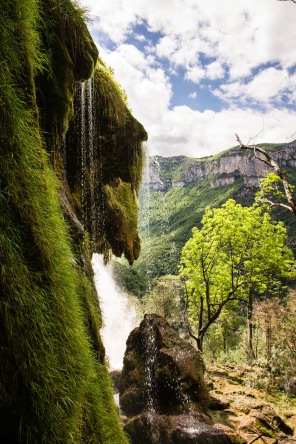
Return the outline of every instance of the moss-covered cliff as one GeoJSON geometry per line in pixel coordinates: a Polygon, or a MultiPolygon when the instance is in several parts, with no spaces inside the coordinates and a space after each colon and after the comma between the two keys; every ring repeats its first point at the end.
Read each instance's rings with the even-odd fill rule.
{"type": "Polygon", "coordinates": [[[124,253],[131,263],[137,258],[140,248],[137,226],[137,192],[141,174],[142,150],[141,143],[147,136],[142,126],[131,116],[117,86],[101,61],[96,69],[94,80],[81,83],[92,76],[97,62],[98,53],[85,25],[82,12],[69,0],[15,0],[7,2],[1,0],[0,29],[0,155],[1,160],[0,183],[0,261],[1,265],[0,308],[0,442],[9,443],[125,443],[112,397],[109,378],[104,361],[104,350],[100,338],[101,316],[93,283],[90,256],[93,251],[103,252],[107,258],[111,250],[118,255],[124,253]],[[84,96],[89,97],[91,105],[85,105],[84,96]]]}

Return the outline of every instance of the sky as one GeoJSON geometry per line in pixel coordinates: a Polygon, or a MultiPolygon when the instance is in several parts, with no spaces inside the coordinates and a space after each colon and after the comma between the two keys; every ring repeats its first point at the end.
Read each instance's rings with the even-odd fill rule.
{"type": "Polygon", "coordinates": [[[291,1],[265,0],[80,0],[80,4],[88,9],[90,20],[88,27],[104,62],[113,69],[116,80],[127,93],[129,105],[134,115],[144,126],[148,133],[148,148],[150,155],[203,157],[212,155],[236,145],[235,132],[246,145],[267,142],[289,143],[296,138],[296,5],[291,1]]]}

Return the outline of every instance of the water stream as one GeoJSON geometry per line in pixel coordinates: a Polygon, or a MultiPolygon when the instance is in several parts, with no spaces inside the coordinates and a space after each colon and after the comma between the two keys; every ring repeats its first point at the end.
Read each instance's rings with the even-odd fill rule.
{"type": "Polygon", "coordinates": [[[94,143],[95,133],[94,122],[95,118],[94,93],[94,81],[93,77],[87,81],[87,100],[88,122],[88,146],[89,166],[89,170],[90,204],[90,220],[92,240],[94,241],[96,238],[96,216],[95,193],[95,189],[94,191],[95,183],[95,172],[94,149],[94,143]]]}
{"type": "Polygon", "coordinates": [[[145,347],[146,381],[145,381],[147,392],[147,411],[154,414],[157,410],[157,398],[155,378],[155,371],[157,350],[155,333],[153,328],[153,324],[149,322],[148,329],[148,334],[144,345],[145,347]]]}
{"type": "Polygon", "coordinates": [[[104,266],[103,255],[93,254],[92,264],[95,275],[95,282],[97,291],[98,291],[103,318],[103,327],[101,331],[103,343],[105,347],[108,360],[109,360],[110,370],[121,369],[123,364],[123,359],[126,346],[126,341],[129,334],[139,323],[139,317],[135,308],[129,301],[127,297],[120,290],[116,285],[112,277],[112,272],[111,265],[104,266]]]}

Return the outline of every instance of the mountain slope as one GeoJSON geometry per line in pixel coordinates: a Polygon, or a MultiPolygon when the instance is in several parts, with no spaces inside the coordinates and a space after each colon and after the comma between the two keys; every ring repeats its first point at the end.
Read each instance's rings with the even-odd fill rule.
{"type": "MultiPolygon", "coordinates": [[[[231,198],[246,206],[251,205],[254,201],[254,193],[261,177],[265,176],[270,172],[264,163],[254,159],[253,151],[243,151],[236,147],[212,157],[197,159],[188,158],[184,156],[170,157],[154,157],[149,159],[149,163],[140,194],[140,203],[139,226],[142,243],[142,252],[139,259],[133,268],[135,273],[153,278],[167,274],[176,274],[182,248],[190,237],[194,226],[199,227],[206,207],[218,207],[231,198]]],[[[280,144],[272,145],[264,144],[265,149],[274,150],[274,156],[285,169],[291,183],[295,183],[296,175],[296,161],[282,152],[283,146],[290,155],[296,154],[296,142],[286,145],[280,144]]],[[[285,222],[289,227],[291,237],[295,231],[296,222],[289,212],[277,210],[274,215],[285,222]]]]}

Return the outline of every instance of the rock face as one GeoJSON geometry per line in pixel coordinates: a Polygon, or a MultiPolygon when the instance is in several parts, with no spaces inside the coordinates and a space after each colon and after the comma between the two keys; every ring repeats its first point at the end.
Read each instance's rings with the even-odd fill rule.
{"type": "Polygon", "coordinates": [[[125,432],[132,438],[132,442],[136,444],[191,444],[230,444],[236,442],[222,430],[218,428],[207,425],[185,415],[173,416],[168,416],[146,413],[133,418],[129,421],[124,428],[125,432]]]}
{"type": "Polygon", "coordinates": [[[184,403],[192,402],[197,403],[201,406],[205,406],[208,401],[208,391],[203,377],[204,367],[200,352],[188,343],[180,338],[163,317],[155,314],[146,315],[140,326],[132,331],[127,341],[127,345],[120,382],[120,405],[124,413],[130,415],[140,413],[148,409],[161,413],[165,413],[179,410],[184,403]]]}
{"type": "Polygon", "coordinates": [[[127,422],[124,427],[124,431],[128,434],[133,444],[176,444],[180,443],[211,444],[229,444],[239,442],[237,435],[230,429],[230,434],[222,428],[213,427],[212,417],[205,412],[209,401],[208,391],[204,378],[204,365],[200,352],[188,343],[180,338],[176,332],[170,327],[165,318],[156,314],[146,314],[139,327],[132,331],[128,339],[124,362],[119,384],[120,397],[119,401],[122,412],[131,418],[127,422]]]}
{"type": "MultiPolygon", "coordinates": [[[[150,170],[149,175],[149,180],[145,182],[145,186],[152,190],[164,190],[171,187],[184,187],[193,182],[196,182],[206,178],[210,180],[211,186],[214,188],[233,183],[238,177],[243,177],[244,185],[246,187],[258,186],[260,178],[265,176],[272,171],[262,162],[258,160],[254,160],[254,155],[252,151],[243,151],[239,148],[234,148],[216,156],[200,159],[188,158],[181,156],[164,158],[159,156],[151,158],[149,166],[150,170]]],[[[278,161],[280,165],[287,165],[296,167],[296,161],[284,153],[280,152],[274,154],[274,158],[278,161]]],[[[284,149],[288,154],[295,155],[296,145],[295,141],[287,145],[279,146],[278,150],[284,149]]]]}
{"type": "Polygon", "coordinates": [[[107,260],[111,250],[118,255],[124,254],[131,263],[139,256],[140,242],[137,230],[137,193],[141,177],[143,154],[141,142],[148,137],[141,124],[134,119],[126,105],[123,95],[103,62],[98,60],[98,51],[86,27],[83,10],[71,0],[21,0],[1,3],[0,26],[0,104],[0,179],[1,231],[0,254],[1,259],[0,294],[0,442],[15,443],[126,443],[114,402],[104,357],[104,347],[100,338],[101,313],[94,284],[90,258],[93,252],[102,252],[107,260]]]}

